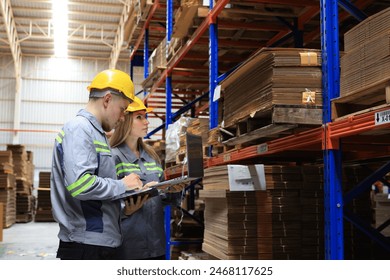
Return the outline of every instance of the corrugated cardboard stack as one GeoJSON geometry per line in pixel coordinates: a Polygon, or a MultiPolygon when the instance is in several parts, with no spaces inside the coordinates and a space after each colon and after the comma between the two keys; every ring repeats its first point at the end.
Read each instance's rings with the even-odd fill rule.
{"type": "Polygon", "coordinates": [[[224,108],[223,118],[225,127],[235,126],[239,122],[248,119],[254,118],[271,123],[307,124],[318,125],[322,123],[322,99],[321,82],[322,78],[321,67],[321,51],[312,49],[264,48],[256,53],[243,63],[221,83],[224,108]]]}
{"type": "Polygon", "coordinates": [[[302,236],[301,221],[300,192],[302,182],[301,167],[288,166],[269,165],[265,166],[266,190],[257,192],[257,205],[258,217],[257,221],[258,231],[258,259],[301,259],[301,234],[302,236]]]}
{"type": "Polygon", "coordinates": [[[35,220],[37,222],[47,222],[54,221],[54,219],[52,215],[52,207],[50,195],[50,180],[51,172],[40,172],[39,175],[39,185],[38,190],[37,207],[36,211],[35,220]]]}
{"type": "Polygon", "coordinates": [[[13,225],[16,221],[16,183],[15,179],[13,162],[12,151],[0,151],[0,202],[3,203],[3,210],[0,219],[3,223],[3,227],[7,228],[13,225]]]}
{"type": "Polygon", "coordinates": [[[165,68],[167,63],[166,56],[166,48],[167,50],[166,42],[166,38],[165,38],[152,53],[149,58],[149,76],[153,76],[156,71],[160,68],[165,68]]]}
{"type": "MultiPolygon", "coordinates": [[[[322,166],[268,165],[264,166],[264,186],[260,189],[256,187],[254,191],[232,191],[232,185],[245,178],[240,174],[232,182],[232,177],[229,178],[231,165],[222,165],[207,168],[203,180],[203,188],[200,192],[200,197],[205,199],[205,229],[203,251],[222,259],[244,259],[250,257],[254,259],[324,259],[323,208],[323,195],[322,166]]],[[[251,171],[250,181],[256,182],[259,173],[255,174],[251,171]]],[[[248,181],[243,180],[243,186],[248,181]]],[[[253,165],[249,165],[250,170],[253,165]]]]}
{"type": "Polygon", "coordinates": [[[203,0],[182,0],[179,7],[176,11],[175,16],[175,26],[174,24],[172,38],[185,38],[192,35],[191,30],[193,23],[195,19],[198,15],[198,7],[201,7],[203,4],[203,0]]]}
{"type": "MultiPolygon", "coordinates": [[[[390,8],[388,8],[368,18],[344,34],[344,39],[345,53],[341,58],[340,62],[341,68],[340,91],[340,97],[354,95],[379,85],[383,84],[383,89],[390,78],[390,8]]],[[[385,95],[383,94],[380,99],[374,97],[372,104],[379,100],[385,101],[385,95]]]]}
{"type": "Polygon", "coordinates": [[[12,151],[14,166],[14,171],[16,179],[16,222],[28,222],[33,220],[34,206],[34,202],[35,200],[32,194],[33,186],[33,176],[34,172],[33,155],[32,151],[27,151],[24,145],[13,145],[9,144],[6,149],[12,151]]]}
{"type": "Polygon", "coordinates": [[[319,165],[304,165],[302,168],[303,181],[300,198],[301,199],[302,215],[302,259],[324,259],[325,254],[324,251],[325,246],[324,243],[324,199],[323,166],[319,165]]]}
{"type": "Polygon", "coordinates": [[[256,259],[257,255],[256,220],[257,222],[256,211],[256,196],[254,191],[229,191],[229,184],[227,166],[221,166],[211,167],[205,170],[205,175],[203,183],[204,189],[200,191],[200,197],[205,200],[205,215],[204,219],[205,223],[204,239],[203,243],[202,250],[220,259],[256,259]]]}
{"type": "Polygon", "coordinates": [[[207,143],[208,139],[209,123],[209,118],[194,118],[191,122],[187,129],[187,132],[192,133],[190,134],[198,135],[202,136],[202,141],[203,143],[207,143]]]}
{"type": "Polygon", "coordinates": [[[3,212],[4,207],[3,203],[0,202],[0,242],[4,241],[3,240],[3,212]]]}

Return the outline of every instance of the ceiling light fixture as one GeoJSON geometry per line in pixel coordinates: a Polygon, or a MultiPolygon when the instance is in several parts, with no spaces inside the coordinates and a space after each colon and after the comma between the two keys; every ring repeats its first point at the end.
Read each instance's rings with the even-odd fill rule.
{"type": "Polygon", "coordinates": [[[52,0],[52,17],[54,38],[54,42],[55,56],[58,57],[67,57],[68,53],[68,0],[52,0]]]}

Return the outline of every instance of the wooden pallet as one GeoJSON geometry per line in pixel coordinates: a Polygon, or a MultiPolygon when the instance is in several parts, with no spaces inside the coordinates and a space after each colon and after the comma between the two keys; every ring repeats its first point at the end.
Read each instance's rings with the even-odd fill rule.
{"type": "Polygon", "coordinates": [[[292,106],[274,105],[271,114],[254,118],[249,117],[237,123],[233,126],[229,128],[226,128],[227,132],[225,131],[222,143],[228,146],[234,146],[246,144],[259,139],[279,137],[283,135],[287,135],[295,133],[300,130],[303,130],[317,126],[322,124],[322,108],[314,108],[299,106],[292,106]]]}
{"type": "Polygon", "coordinates": [[[379,106],[386,104],[390,104],[390,80],[386,80],[378,83],[368,88],[362,89],[349,95],[337,98],[331,101],[332,113],[332,120],[342,119],[350,116],[366,112],[374,107],[379,106]]]}

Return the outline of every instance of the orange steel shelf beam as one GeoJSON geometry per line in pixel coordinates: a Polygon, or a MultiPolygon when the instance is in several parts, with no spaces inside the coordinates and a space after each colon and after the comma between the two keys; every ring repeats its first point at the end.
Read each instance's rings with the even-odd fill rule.
{"type": "Polygon", "coordinates": [[[154,84],[150,91],[150,93],[146,96],[144,100],[147,100],[153,92],[154,92],[164,83],[166,78],[170,75],[174,68],[185,56],[194,45],[208,28],[210,23],[214,23],[217,17],[229,1],[230,0],[221,0],[216,3],[213,9],[212,9],[204,20],[196,30],[189,40],[187,40],[186,44],[182,47],[170,62],[168,63],[166,68],[159,78],[154,84]]]}
{"type": "Polygon", "coordinates": [[[145,32],[145,29],[148,28],[150,22],[155,12],[160,6],[159,0],[155,0],[155,1],[151,9],[147,18],[140,34],[132,51],[130,55],[130,59],[131,61],[134,57],[144,36],[145,32]]]}
{"type": "Polygon", "coordinates": [[[252,146],[245,148],[223,153],[207,159],[206,162],[206,167],[225,164],[236,161],[283,152],[284,151],[297,150],[311,147],[316,144],[321,145],[322,142],[322,149],[324,149],[324,141],[326,138],[328,144],[327,148],[338,148],[338,146],[331,143],[333,141],[341,138],[355,135],[377,129],[390,129],[390,123],[375,125],[375,113],[390,110],[390,104],[389,106],[366,113],[335,121],[326,125],[326,133],[324,133],[324,126],[281,138],[261,144],[252,146]]]}
{"type": "Polygon", "coordinates": [[[327,135],[330,140],[333,140],[345,137],[359,134],[365,132],[373,130],[382,129],[386,129],[390,128],[390,123],[386,123],[378,125],[375,125],[375,113],[380,112],[387,110],[390,110],[390,105],[388,106],[365,113],[357,115],[354,115],[350,117],[327,124],[327,135]]]}
{"type": "Polygon", "coordinates": [[[206,160],[207,164],[205,165],[208,167],[212,166],[225,164],[236,161],[246,159],[267,155],[278,153],[280,152],[302,148],[308,148],[313,145],[318,144],[320,147],[323,137],[323,127],[319,127],[313,129],[278,139],[261,144],[241,149],[235,150],[231,152],[226,152],[210,158],[206,160]]]}

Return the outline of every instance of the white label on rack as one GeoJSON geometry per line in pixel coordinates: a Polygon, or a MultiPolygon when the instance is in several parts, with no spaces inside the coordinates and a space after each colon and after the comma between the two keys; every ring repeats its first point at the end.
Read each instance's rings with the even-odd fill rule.
{"type": "Polygon", "coordinates": [[[266,143],[262,144],[260,144],[257,148],[257,153],[260,154],[268,152],[268,144],[266,143]]]}
{"type": "Polygon", "coordinates": [[[226,162],[231,160],[231,155],[229,152],[228,154],[224,154],[223,157],[223,161],[226,162]]]}
{"type": "Polygon", "coordinates": [[[221,86],[219,85],[217,86],[216,87],[214,91],[213,101],[215,102],[216,101],[220,98],[221,92],[221,86]]]}
{"type": "Polygon", "coordinates": [[[388,110],[384,111],[375,113],[375,125],[379,125],[387,123],[390,123],[390,110],[388,110]]]}

